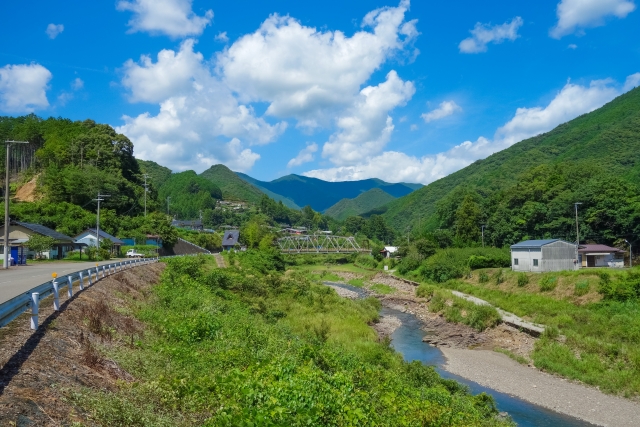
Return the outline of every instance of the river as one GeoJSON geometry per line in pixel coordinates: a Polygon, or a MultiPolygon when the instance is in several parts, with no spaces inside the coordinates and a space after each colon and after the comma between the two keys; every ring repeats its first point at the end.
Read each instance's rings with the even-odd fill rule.
{"type": "MultiPolygon", "coordinates": [[[[380,311],[382,316],[395,316],[403,323],[391,336],[391,345],[407,361],[419,361],[426,365],[434,366],[442,377],[455,380],[468,386],[473,394],[484,392],[493,396],[499,411],[508,413],[518,426],[525,427],[592,427],[593,424],[562,414],[553,411],[512,396],[499,392],[445,371],[442,367],[445,363],[445,357],[439,349],[422,341],[423,337],[428,334],[421,329],[421,322],[414,315],[389,308],[384,308],[380,311]]],[[[327,282],[328,284],[355,292],[361,297],[367,296],[366,290],[341,283],[327,282]]]]}

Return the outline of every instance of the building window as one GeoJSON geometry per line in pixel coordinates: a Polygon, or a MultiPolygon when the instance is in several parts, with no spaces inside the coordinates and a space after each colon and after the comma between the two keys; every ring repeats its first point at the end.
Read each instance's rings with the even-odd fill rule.
{"type": "Polygon", "coordinates": [[[533,259],[533,265],[534,267],[538,267],[538,259],[533,259]]]}
{"type": "Polygon", "coordinates": [[[516,258],[514,258],[514,265],[518,265],[518,259],[516,258]]]}

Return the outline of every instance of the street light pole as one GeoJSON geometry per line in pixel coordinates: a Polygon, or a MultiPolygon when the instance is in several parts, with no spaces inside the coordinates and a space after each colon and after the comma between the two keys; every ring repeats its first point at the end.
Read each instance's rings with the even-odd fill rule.
{"type": "Polygon", "coordinates": [[[10,188],[9,184],[10,148],[14,143],[27,144],[29,143],[26,141],[5,141],[6,149],[5,178],[5,218],[4,225],[5,223],[4,234],[4,252],[3,269],[9,269],[9,256],[10,248],[8,240],[9,236],[10,221],[9,214],[9,204],[10,188]]]}
{"type": "Polygon", "coordinates": [[[100,233],[99,235],[100,230],[99,225],[100,227],[100,202],[105,200],[101,197],[110,197],[110,195],[104,195],[99,192],[96,199],[93,200],[97,201],[97,218],[96,227],[97,249],[97,255],[99,255],[100,243],[100,233]]]}

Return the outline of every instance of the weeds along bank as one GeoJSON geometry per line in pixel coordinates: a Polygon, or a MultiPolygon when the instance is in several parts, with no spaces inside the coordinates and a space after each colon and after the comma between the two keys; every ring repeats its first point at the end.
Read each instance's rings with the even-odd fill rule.
{"type": "Polygon", "coordinates": [[[506,269],[483,269],[472,271],[469,278],[421,285],[416,292],[433,292],[433,288],[458,290],[478,297],[528,320],[548,326],[546,332],[536,343],[534,350],[530,356],[538,368],[598,387],[603,391],[636,399],[640,398],[640,268],[631,271],[613,270],[587,270],[539,274],[518,274],[506,269]]]}
{"type": "Polygon", "coordinates": [[[375,299],[353,301],[340,298],[331,289],[310,281],[301,273],[283,275],[284,263],[277,253],[252,251],[233,257],[226,270],[214,268],[213,260],[195,257],[169,260],[160,282],[148,300],[131,302],[130,308],[147,329],[144,335],[134,346],[101,349],[136,379],[131,383],[123,383],[115,393],[87,390],[76,397],[76,404],[88,411],[99,424],[113,426],[162,425],[297,426],[401,425],[486,426],[510,425],[508,421],[499,419],[491,398],[486,395],[471,396],[458,383],[440,378],[432,368],[416,363],[407,364],[387,345],[379,342],[369,323],[376,321],[379,304],[375,299]]]}

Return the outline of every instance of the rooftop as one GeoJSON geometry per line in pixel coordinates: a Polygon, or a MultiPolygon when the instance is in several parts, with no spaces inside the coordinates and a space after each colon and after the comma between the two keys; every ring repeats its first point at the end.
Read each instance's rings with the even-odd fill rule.
{"type": "Polygon", "coordinates": [[[29,223],[23,222],[13,221],[10,223],[21,226],[39,234],[56,239],[56,241],[61,242],[69,242],[73,243],[74,239],[70,237],[45,226],[39,224],[29,223]]]}
{"type": "MultiPolygon", "coordinates": [[[[123,241],[107,233],[102,230],[100,230],[99,234],[101,239],[106,239],[110,240],[113,244],[120,245],[124,245],[123,241]]],[[[76,235],[76,240],[77,240],[79,236],[88,232],[89,233],[94,236],[96,236],[96,229],[90,228],[81,233],[77,236],[76,235]]]]}
{"type": "Polygon", "coordinates": [[[225,232],[222,241],[222,246],[233,246],[237,244],[238,244],[239,232],[238,230],[230,230],[225,232]]]}
{"type": "Polygon", "coordinates": [[[529,240],[523,241],[513,245],[511,245],[511,248],[538,248],[543,246],[549,244],[559,241],[561,239],[544,239],[542,240],[529,240]]]}
{"type": "Polygon", "coordinates": [[[609,253],[616,252],[614,253],[626,252],[617,248],[616,248],[601,244],[585,244],[580,246],[578,252],[581,253],[589,253],[594,252],[605,253],[609,253]]]}

